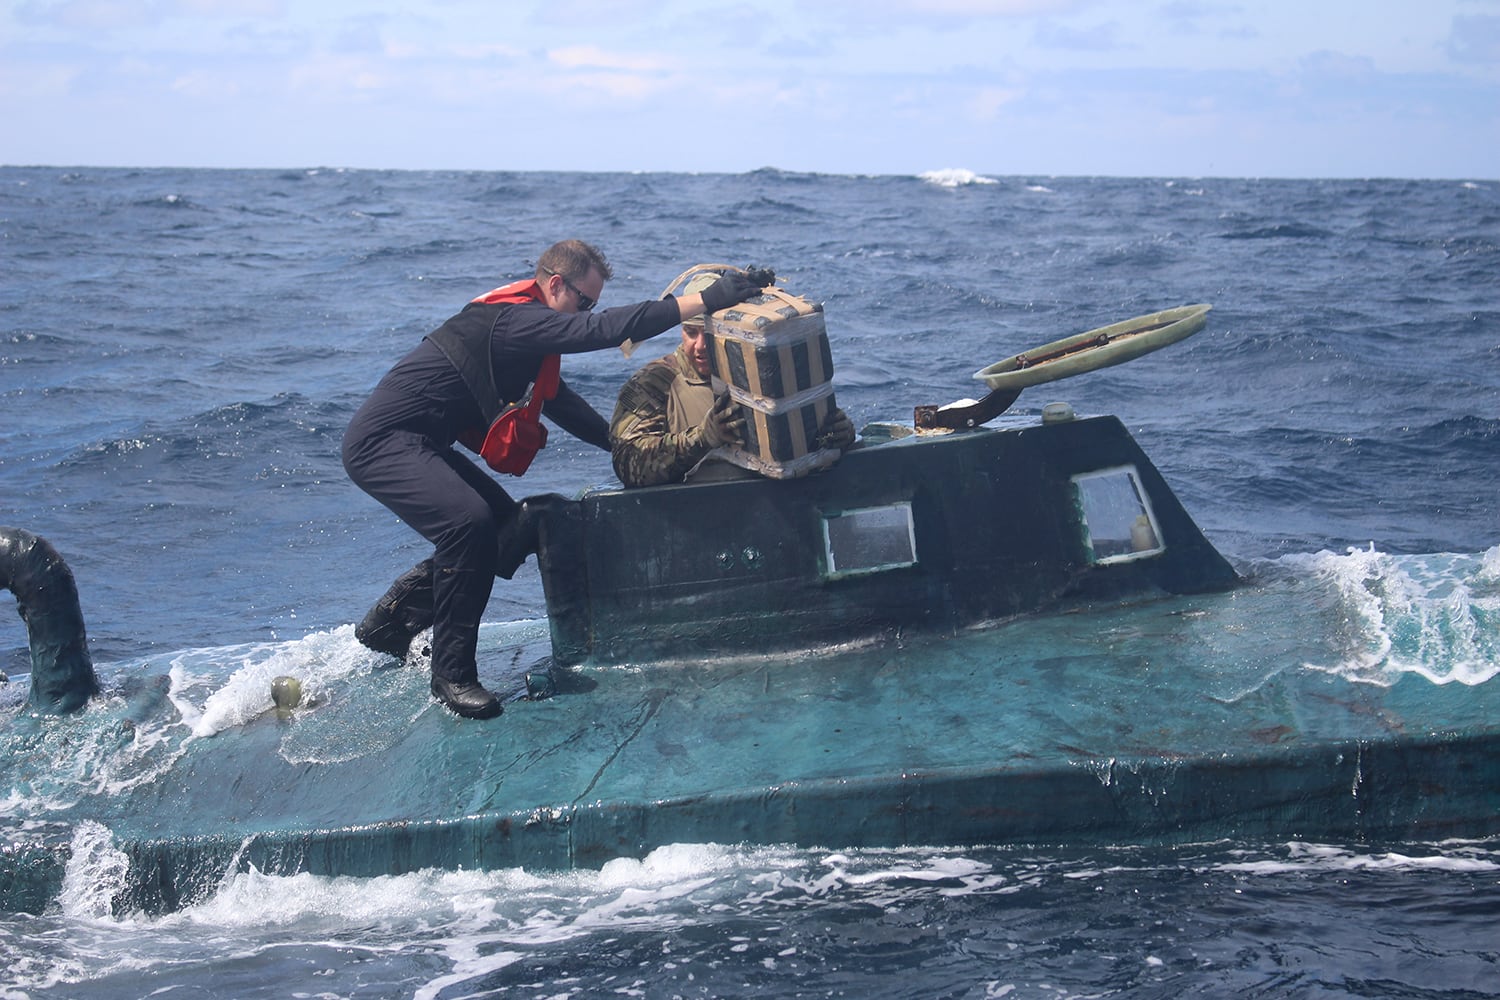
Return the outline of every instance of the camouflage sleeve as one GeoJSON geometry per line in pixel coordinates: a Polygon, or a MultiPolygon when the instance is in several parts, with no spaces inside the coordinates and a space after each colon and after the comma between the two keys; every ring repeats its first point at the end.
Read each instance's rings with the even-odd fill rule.
{"type": "Polygon", "coordinates": [[[637,371],[621,389],[610,427],[612,462],[617,477],[629,488],[681,481],[688,471],[711,450],[696,427],[677,433],[669,432],[667,416],[667,400],[676,371],[670,356],[647,364],[637,371]]]}

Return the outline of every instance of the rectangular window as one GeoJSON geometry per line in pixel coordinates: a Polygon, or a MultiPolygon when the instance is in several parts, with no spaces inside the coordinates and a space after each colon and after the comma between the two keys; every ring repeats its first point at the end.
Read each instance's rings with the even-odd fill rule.
{"type": "Polygon", "coordinates": [[[1074,475],[1073,480],[1084,531],[1084,538],[1091,562],[1102,565],[1127,561],[1155,555],[1164,550],[1159,529],[1145,491],[1133,465],[1074,475]]]}
{"type": "Polygon", "coordinates": [[[901,502],[886,506],[865,508],[824,515],[823,528],[828,577],[837,577],[876,572],[911,566],[916,563],[914,531],[910,502],[901,502]]]}

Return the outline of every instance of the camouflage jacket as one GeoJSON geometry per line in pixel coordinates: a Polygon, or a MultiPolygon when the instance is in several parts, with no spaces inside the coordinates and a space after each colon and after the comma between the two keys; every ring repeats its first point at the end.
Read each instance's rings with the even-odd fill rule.
{"type": "Polygon", "coordinates": [[[681,347],[676,352],[646,364],[636,371],[621,389],[610,427],[612,461],[616,475],[625,486],[632,487],[678,482],[712,450],[698,426],[669,426],[670,401],[674,391],[681,397],[693,399],[705,413],[712,404],[712,390],[707,379],[693,368],[681,347]]]}

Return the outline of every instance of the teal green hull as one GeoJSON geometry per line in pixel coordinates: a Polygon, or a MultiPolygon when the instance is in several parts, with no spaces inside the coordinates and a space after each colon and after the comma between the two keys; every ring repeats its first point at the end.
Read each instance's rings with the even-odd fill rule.
{"type": "MultiPolygon", "coordinates": [[[[146,665],[139,689],[111,691],[72,718],[19,717],[0,732],[0,791],[48,806],[0,821],[0,908],[37,911],[56,901],[70,857],[98,847],[79,835],[96,822],[127,862],[114,893],[117,910],[169,911],[210,895],[230,871],[367,877],[429,868],[587,868],[677,842],[788,844],[832,848],[1021,843],[1165,844],[1233,838],[1384,843],[1500,834],[1500,684],[1435,683],[1411,672],[1385,684],[1350,680],[1337,664],[1348,656],[1346,612],[1316,581],[1297,579],[1241,584],[1214,559],[1182,570],[1197,592],[1171,593],[1145,558],[1074,570],[1038,567],[1032,578],[1070,584],[977,591],[982,574],[931,571],[924,591],[942,598],[936,619],[903,606],[883,620],[879,601],[849,601],[843,642],[713,657],[686,643],[675,657],[607,657],[554,620],[484,627],[480,676],[508,699],[504,716],[488,723],[456,719],[427,698],[424,668],[371,665],[284,721],[271,714],[207,738],[184,739],[176,705],[165,696],[167,663],[146,665]],[[1047,602],[1002,622],[969,621],[953,609],[969,605],[986,615],[1016,594],[1042,594],[1047,602]],[[526,684],[550,669],[556,695],[529,701],[526,684]],[[78,777],[79,760],[102,773],[78,777]]],[[[622,594],[589,611],[597,622],[626,622],[622,594]]],[[[1073,544],[1065,530],[1030,532],[1026,545],[1073,544]]],[[[1159,528],[1171,540],[1176,514],[1158,497],[1159,528]]],[[[668,605],[684,629],[697,620],[692,604],[668,605]]],[[[633,634],[621,624],[606,648],[619,652],[633,634]]]]}

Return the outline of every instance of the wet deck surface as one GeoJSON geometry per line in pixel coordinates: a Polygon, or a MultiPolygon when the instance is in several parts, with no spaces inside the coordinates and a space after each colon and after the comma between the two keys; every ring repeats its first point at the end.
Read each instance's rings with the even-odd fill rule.
{"type": "Polygon", "coordinates": [[[548,653],[544,623],[485,627],[481,650],[483,680],[511,699],[498,721],[457,720],[430,700],[421,666],[371,665],[328,688],[321,703],[280,721],[272,713],[206,737],[182,739],[168,700],[118,697],[92,707],[70,736],[59,719],[32,737],[30,769],[41,779],[58,740],[95,739],[98,794],[60,794],[48,821],[98,820],[149,869],[157,882],[229,864],[362,875],[430,866],[586,866],[678,841],[791,842],[832,847],[1039,840],[1131,842],[1255,835],[1338,838],[1493,833],[1500,811],[1500,688],[1405,676],[1390,686],[1352,681],[1334,669],[1351,651],[1328,648],[1335,614],[1274,587],[1029,619],[952,638],[902,641],[815,655],[573,671],[557,676],[560,692],[547,700],[523,700],[525,677],[548,653]]]}

